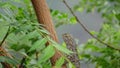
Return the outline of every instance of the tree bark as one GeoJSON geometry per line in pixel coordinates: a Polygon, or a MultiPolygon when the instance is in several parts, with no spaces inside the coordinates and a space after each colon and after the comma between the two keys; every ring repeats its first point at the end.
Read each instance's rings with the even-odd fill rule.
{"type": "MultiPolygon", "coordinates": [[[[44,25],[44,28],[51,34],[49,35],[54,41],[58,42],[58,40],[56,32],[54,28],[53,22],[51,17],[49,9],[47,5],[46,0],[31,0],[32,3],[35,10],[38,21],[40,24],[44,25]]],[[[55,49],[56,51],[55,55],[51,58],[51,62],[54,67],[56,61],[61,57],[61,52],[59,52],[59,51],[55,49]]],[[[64,64],[62,68],[66,68],[66,67],[64,64]]],[[[48,43],[47,45],[49,45],[48,43]]]]}

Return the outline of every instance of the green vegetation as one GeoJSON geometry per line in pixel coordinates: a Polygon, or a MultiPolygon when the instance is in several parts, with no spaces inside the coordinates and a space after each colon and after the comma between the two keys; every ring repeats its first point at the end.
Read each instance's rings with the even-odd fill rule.
{"type": "Polygon", "coordinates": [[[104,23],[101,28],[99,32],[95,32],[94,35],[98,36],[96,37],[98,38],[104,42],[104,43],[102,43],[97,40],[93,38],[94,39],[89,39],[87,43],[85,44],[83,44],[83,48],[80,49],[80,58],[84,60],[86,60],[86,62],[90,62],[95,63],[96,68],[119,68],[120,66],[120,47],[119,43],[120,45],[119,39],[120,41],[120,6],[119,8],[120,4],[120,0],[81,0],[78,5],[77,5],[73,8],[77,11],[79,11],[79,9],[83,9],[86,8],[86,12],[91,13],[89,12],[99,11],[97,12],[101,13],[103,20],[104,18],[104,23]],[[105,42],[107,44],[104,44],[105,42]]]}
{"type": "MultiPolygon", "coordinates": [[[[50,34],[38,23],[33,9],[30,0],[0,0],[0,40],[1,42],[7,33],[8,31],[8,36],[3,44],[9,52],[13,55],[14,59],[13,59],[6,57],[0,56],[0,62],[4,62],[5,61],[13,65],[14,66],[18,64],[21,64],[21,59],[22,61],[23,57],[26,57],[24,64],[27,68],[51,68],[51,63],[49,59],[53,56],[55,52],[54,48],[56,48],[62,52],[68,54],[73,53],[67,49],[63,46],[59,46],[61,45],[57,43],[52,40],[46,35],[50,34]],[[45,47],[45,43],[48,41],[51,42],[51,46],[45,47]],[[35,55],[39,52],[38,56],[35,55]],[[44,38],[42,37],[45,36],[44,38]]],[[[96,65],[94,66],[97,68],[120,68],[120,0],[79,0],[79,3],[75,5],[72,9],[75,12],[84,12],[82,11],[89,13],[96,11],[100,12],[104,21],[104,22],[99,32],[90,32],[98,38],[93,38],[88,40],[87,43],[80,45],[78,49],[79,53],[79,57],[81,61],[82,60],[88,63],[92,63],[96,65]],[[101,39],[99,40],[96,39],[101,39]],[[102,40],[102,42],[99,41],[101,41],[102,40]]],[[[74,16],[70,18],[68,13],[63,13],[58,10],[53,10],[52,9],[51,14],[57,23],[55,26],[58,27],[67,24],[76,24],[76,19],[74,16]]],[[[64,59],[66,60],[68,59],[64,56],[63,56],[56,62],[56,66],[60,66],[59,67],[64,63],[64,59]]],[[[71,64],[69,61],[69,65],[72,68],[71,64]]],[[[0,65],[1,67],[3,66],[1,65],[0,65]]]]}

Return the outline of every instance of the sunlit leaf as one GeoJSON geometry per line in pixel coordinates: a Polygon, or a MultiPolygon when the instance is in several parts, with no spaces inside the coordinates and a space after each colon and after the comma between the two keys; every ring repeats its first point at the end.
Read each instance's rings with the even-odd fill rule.
{"type": "Polygon", "coordinates": [[[51,40],[52,44],[51,45],[53,46],[62,52],[63,52],[69,55],[69,54],[73,53],[73,52],[62,46],[51,40]]]}
{"type": "Polygon", "coordinates": [[[70,23],[72,24],[76,24],[77,22],[75,17],[71,17],[73,18],[70,18],[70,23]]]}
{"type": "Polygon", "coordinates": [[[39,40],[35,42],[29,50],[29,52],[35,50],[39,49],[46,44],[47,41],[46,38],[41,39],[43,40],[39,40]]]}
{"type": "Polygon", "coordinates": [[[55,65],[55,66],[60,67],[63,65],[65,60],[64,57],[60,57],[57,61],[55,65]]]}
{"type": "Polygon", "coordinates": [[[55,53],[54,47],[52,45],[48,45],[50,46],[47,46],[43,52],[43,55],[41,55],[39,60],[38,63],[39,64],[48,60],[52,57],[55,53]]]}

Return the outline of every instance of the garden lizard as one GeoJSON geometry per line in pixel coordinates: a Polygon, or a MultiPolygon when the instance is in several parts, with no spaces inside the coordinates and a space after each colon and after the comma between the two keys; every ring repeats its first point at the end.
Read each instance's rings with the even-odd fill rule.
{"type": "Polygon", "coordinates": [[[79,59],[77,52],[77,46],[75,41],[71,35],[67,33],[63,34],[63,39],[66,44],[67,48],[75,53],[72,54],[67,56],[67,57],[73,64],[76,68],[80,68],[80,64],[79,59]]]}

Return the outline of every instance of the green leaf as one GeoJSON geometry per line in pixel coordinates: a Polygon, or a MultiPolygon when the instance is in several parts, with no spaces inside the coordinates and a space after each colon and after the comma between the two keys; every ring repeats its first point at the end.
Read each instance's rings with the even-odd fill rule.
{"type": "Polygon", "coordinates": [[[60,57],[57,61],[55,65],[55,66],[60,67],[63,65],[65,60],[64,61],[64,57],[60,57]]]}
{"type": "Polygon", "coordinates": [[[76,24],[77,22],[75,17],[71,17],[70,20],[71,25],[72,24],[76,24]]]}
{"type": "Polygon", "coordinates": [[[75,5],[74,8],[75,11],[83,12],[84,11],[83,7],[78,6],[80,5],[75,5]]]}
{"type": "Polygon", "coordinates": [[[52,13],[52,16],[55,16],[59,14],[59,11],[57,10],[53,10],[55,11],[52,11],[51,15],[52,13]]]}
{"type": "Polygon", "coordinates": [[[91,34],[96,35],[98,33],[94,31],[90,31],[91,34]]]}
{"type": "Polygon", "coordinates": [[[51,45],[53,46],[62,52],[63,52],[69,55],[69,54],[73,53],[73,52],[62,46],[58,44],[52,40],[49,40],[53,43],[51,45]]]}
{"type": "Polygon", "coordinates": [[[0,6],[3,6],[7,4],[7,3],[0,2],[0,6]]]}
{"type": "Polygon", "coordinates": [[[75,66],[70,62],[69,61],[68,66],[70,68],[75,68],[75,66]]]}
{"type": "Polygon", "coordinates": [[[36,30],[34,31],[33,31],[28,34],[27,35],[28,38],[34,38],[40,36],[40,35],[36,30]]]}
{"type": "Polygon", "coordinates": [[[99,47],[91,44],[88,44],[85,48],[86,50],[91,49],[93,50],[91,51],[96,51],[100,49],[99,47]]]}
{"type": "Polygon", "coordinates": [[[87,54],[82,54],[81,58],[89,58],[87,59],[91,58],[91,55],[87,54]]]}
{"type": "Polygon", "coordinates": [[[118,14],[116,14],[116,18],[120,21],[120,13],[118,14]]]}
{"type": "Polygon", "coordinates": [[[43,52],[44,52],[43,55],[41,55],[39,60],[38,63],[39,64],[48,60],[52,57],[55,53],[54,47],[52,45],[48,45],[50,46],[47,46],[47,48],[45,48],[43,52]]]}
{"type": "Polygon", "coordinates": [[[29,50],[28,52],[38,49],[39,49],[46,44],[47,41],[46,38],[41,39],[43,40],[39,40],[35,42],[29,50]]]}
{"type": "Polygon", "coordinates": [[[40,29],[36,28],[37,32],[41,34],[42,36],[42,34],[46,34],[49,35],[49,32],[48,31],[44,29],[40,29]]]}
{"type": "Polygon", "coordinates": [[[6,56],[0,56],[0,62],[8,62],[6,63],[11,64],[15,66],[19,64],[18,63],[15,59],[12,59],[6,56]]]}

